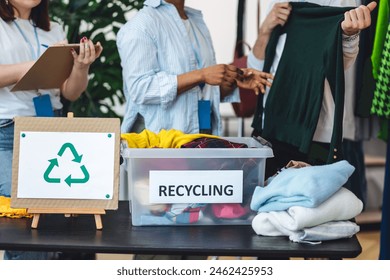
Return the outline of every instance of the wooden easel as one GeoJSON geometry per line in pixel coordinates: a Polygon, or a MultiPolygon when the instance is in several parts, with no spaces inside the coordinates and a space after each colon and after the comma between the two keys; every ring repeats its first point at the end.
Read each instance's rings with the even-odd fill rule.
{"type": "MultiPolygon", "coordinates": [[[[33,217],[31,228],[37,228],[41,214],[63,214],[67,217],[73,217],[82,214],[93,214],[97,230],[103,229],[101,215],[106,213],[107,210],[116,210],[118,206],[119,174],[120,134],[120,118],[74,118],[73,113],[69,112],[66,118],[57,118],[15,117],[15,135],[20,135],[20,137],[15,137],[14,153],[13,158],[11,207],[16,208],[22,208],[27,209],[27,213],[31,214],[33,217]],[[22,132],[40,132],[44,133],[48,132],[85,133],[94,133],[105,134],[109,140],[115,140],[113,168],[113,193],[108,195],[110,199],[83,199],[83,197],[72,199],[28,197],[24,198],[18,197],[20,161],[20,139],[26,136],[22,132]]],[[[25,182],[23,186],[29,184],[25,182]]],[[[110,172],[111,168],[106,171],[110,172]]]]}
{"type": "MultiPolygon", "coordinates": [[[[75,216],[79,214],[93,214],[95,219],[96,229],[101,230],[103,227],[101,217],[101,215],[106,213],[104,209],[77,208],[29,208],[28,210],[27,208],[27,213],[33,214],[33,218],[31,227],[35,229],[38,227],[39,220],[40,216],[40,214],[64,214],[66,218],[67,217],[75,216]]],[[[68,112],[67,117],[69,118],[73,118],[73,115],[74,116],[72,112],[68,112]]]]}
{"type": "Polygon", "coordinates": [[[70,215],[87,214],[93,214],[95,219],[96,229],[98,229],[99,230],[103,228],[102,224],[101,215],[106,213],[104,209],[89,209],[77,208],[73,209],[69,208],[60,208],[56,209],[50,208],[30,208],[32,209],[27,209],[27,213],[33,214],[33,218],[31,227],[35,229],[36,228],[38,227],[39,219],[40,218],[40,214],[64,214],[66,218],[72,216],[70,215]]]}

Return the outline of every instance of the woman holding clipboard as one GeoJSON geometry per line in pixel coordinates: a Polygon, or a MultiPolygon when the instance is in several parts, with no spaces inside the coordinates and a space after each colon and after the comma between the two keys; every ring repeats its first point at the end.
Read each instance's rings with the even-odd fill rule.
{"type": "MultiPolygon", "coordinates": [[[[47,90],[34,90],[11,92],[12,87],[29,69],[45,50],[45,46],[61,43],[67,43],[65,32],[59,24],[50,21],[48,12],[49,0],[0,0],[0,50],[1,54],[0,59],[0,196],[10,197],[11,190],[14,126],[13,118],[17,116],[60,116],[62,105],[60,99],[60,95],[71,101],[77,100],[87,87],[89,67],[100,55],[103,49],[98,42],[95,50],[93,42],[85,37],[81,39],[79,53],[72,49],[71,51],[74,61],[73,67],[69,76],[60,88],[47,90]]],[[[5,251],[4,259],[48,259],[48,252],[25,252],[5,251]]]]}

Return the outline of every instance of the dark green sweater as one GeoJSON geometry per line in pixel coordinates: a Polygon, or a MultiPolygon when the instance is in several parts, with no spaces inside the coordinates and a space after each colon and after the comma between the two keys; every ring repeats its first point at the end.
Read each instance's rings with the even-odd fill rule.
{"type": "MultiPolygon", "coordinates": [[[[344,13],[352,8],[325,7],[309,3],[298,3],[292,2],[292,11],[285,26],[275,28],[272,34],[266,50],[265,62],[263,71],[268,72],[272,64],[278,39],[281,34],[287,33],[285,46],[264,109],[264,126],[262,131],[263,100],[259,97],[257,109],[252,125],[256,130],[260,131],[263,137],[270,140],[275,139],[299,148],[301,152],[308,154],[318,121],[322,103],[325,77],[329,82],[335,105],[334,124],[330,151],[341,148],[344,99],[344,75],[341,22],[344,17],[344,13]]],[[[328,162],[333,162],[333,152],[328,155],[328,162]]]]}

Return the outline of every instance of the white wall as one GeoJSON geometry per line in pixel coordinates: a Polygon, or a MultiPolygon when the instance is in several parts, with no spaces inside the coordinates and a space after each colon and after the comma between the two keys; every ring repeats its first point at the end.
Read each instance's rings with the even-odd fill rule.
{"type": "MultiPolygon", "coordinates": [[[[232,62],[236,36],[237,12],[238,0],[186,0],[186,5],[195,9],[201,10],[212,37],[217,59],[217,63],[228,63],[232,62]]],[[[246,19],[244,25],[244,40],[251,45],[252,47],[256,39],[258,30],[257,30],[258,0],[246,0],[246,10],[245,15],[246,19]]],[[[131,18],[136,12],[132,11],[125,15],[127,19],[131,18]]]]}
{"type": "MultiPolygon", "coordinates": [[[[212,37],[217,59],[217,63],[230,63],[233,58],[236,36],[237,14],[238,0],[186,0],[186,6],[201,10],[212,37]]],[[[246,19],[244,25],[244,40],[253,46],[257,36],[257,0],[246,0],[246,10],[245,15],[246,19]]]]}

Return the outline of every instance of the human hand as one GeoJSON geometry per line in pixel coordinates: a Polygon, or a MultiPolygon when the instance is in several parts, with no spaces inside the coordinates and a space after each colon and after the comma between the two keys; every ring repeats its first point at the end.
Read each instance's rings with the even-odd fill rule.
{"type": "Polygon", "coordinates": [[[233,65],[219,64],[202,69],[202,81],[208,84],[213,85],[219,85],[220,89],[221,100],[231,93],[236,87],[236,80],[243,80],[243,71],[233,65]]]}
{"type": "Polygon", "coordinates": [[[267,34],[271,34],[274,28],[279,25],[284,26],[287,21],[290,14],[292,8],[290,4],[288,2],[285,2],[281,3],[275,3],[271,10],[265,19],[259,30],[259,37],[261,32],[262,35],[267,34]]]}
{"type": "Polygon", "coordinates": [[[84,37],[80,40],[80,45],[79,54],[74,50],[72,48],[72,55],[74,59],[74,66],[78,69],[88,69],[91,64],[99,57],[102,52],[103,48],[99,41],[95,46],[91,39],[90,41],[88,38],[84,37]]]}
{"type": "Polygon", "coordinates": [[[292,9],[291,5],[287,1],[282,3],[275,3],[265,19],[261,25],[259,29],[258,36],[252,50],[255,57],[260,60],[264,60],[265,56],[265,50],[271,35],[275,27],[279,25],[284,26],[288,19],[292,9]]]}
{"type": "Polygon", "coordinates": [[[240,69],[233,65],[219,64],[208,67],[202,69],[202,74],[203,78],[202,80],[206,83],[212,85],[217,85],[227,87],[235,87],[236,83],[236,79],[243,79],[243,73],[240,69]]]}
{"type": "Polygon", "coordinates": [[[226,72],[223,80],[221,84],[220,85],[221,98],[223,98],[228,95],[232,93],[233,91],[237,86],[237,81],[241,81],[244,79],[243,72],[241,69],[233,65],[226,65],[226,72]]]}
{"type": "Polygon", "coordinates": [[[250,68],[242,68],[244,69],[240,69],[245,73],[243,74],[244,78],[243,80],[237,80],[237,86],[241,88],[254,90],[256,95],[258,95],[260,91],[263,95],[265,92],[265,88],[266,86],[270,87],[272,83],[271,83],[270,79],[271,81],[274,78],[272,74],[260,71],[250,68]]]}
{"type": "Polygon", "coordinates": [[[373,1],[366,6],[362,5],[345,13],[343,22],[341,23],[341,27],[345,35],[350,36],[357,34],[360,31],[370,26],[371,24],[371,15],[370,13],[374,10],[377,5],[377,3],[373,1]]]}

